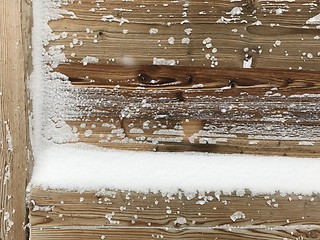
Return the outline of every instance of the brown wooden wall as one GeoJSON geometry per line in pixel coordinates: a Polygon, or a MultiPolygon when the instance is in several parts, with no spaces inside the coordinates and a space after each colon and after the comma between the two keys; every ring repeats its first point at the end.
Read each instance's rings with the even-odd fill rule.
{"type": "MultiPolygon", "coordinates": [[[[61,7],[67,10],[63,18],[49,23],[55,35],[46,48],[49,53],[59,48],[66,58],[60,66],[54,58],[49,57],[48,63],[56,71],[65,75],[60,92],[68,96],[62,104],[66,108],[59,118],[50,118],[48,125],[61,129],[61,122],[66,121],[72,128],[73,133],[81,142],[110,148],[157,151],[200,151],[226,153],[246,153],[311,157],[319,157],[319,91],[320,56],[319,49],[320,29],[310,21],[319,13],[318,1],[303,0],[287,1],[264,0],[256,1],[240,0],[202,1],[198,0],[166,1],[131,0],[97,1],[82,0],[65,3],[61,7]]],[[[31,239],[40,239],[248,239],[319,239],[319,196],[284,196],[274,195],[253,197],[249,192],[241,197],[234,194],[217,197],[213,193],[188,199],[183,196],[165,197],[158,194],[141,194],[127,191],[121,192],[104,191],[79,193],[54,190],[43,190],[34,188],[31,193],[31,239]]],[[[57,143],[65,142],[50,132],[44,134],[47,139],[57,143]]],[[[47,85],[55,87],[59,79],[51,79],[47,85]]]]}
{"type": "MultiPolygon", "coordinates": [[[[49,59],[49,63],[57,71],[66,75],[72,85],[64,88],[68,95],[65,114],[60,118],[69,124],[78,141],[100,146],[136,150],[165,151],[201,151],[227,153],[245,153],[315,157],[320,155],[319,140],[319,89],[318,78],[320,70],[319,29],[312,19],[320,12],[317,3],[307,0],[285,1],[199,1],[122,1],[118,0],[93,2],[88,0],[61,5],[67,12],[62,20],[49,22],[54,34],[47,48],[48,52],[58,49],[67,57],[57,68],[57,61],[49,59]],[[242,68],[249,65],[253,68],[242,68]]],[[[49,133],[46,138],[56,142],[62,141],[49,133]]],[[[50,121],[52,125],[61,126],[53,117],[50,121]]]]}

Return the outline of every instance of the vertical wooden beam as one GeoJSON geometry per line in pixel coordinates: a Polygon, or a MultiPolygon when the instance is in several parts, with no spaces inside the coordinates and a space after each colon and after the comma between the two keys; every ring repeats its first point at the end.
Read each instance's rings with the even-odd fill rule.
{"type": "Polygon", "coordinates": [[[0,0],[0,240],[25,240],[27,235],[25,230],[26,220],[25,191],[29,176],[30,170],[28,122],[27,111],[27,104],[26,81],[31,69],[30,41],[31,37],[31,0],[0,0]]]}

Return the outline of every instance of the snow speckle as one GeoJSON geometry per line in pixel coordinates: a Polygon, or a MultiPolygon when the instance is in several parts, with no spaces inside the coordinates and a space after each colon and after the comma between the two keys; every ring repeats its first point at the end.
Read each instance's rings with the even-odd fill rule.
{"type": "Polygon", "coordinates": [[[212,41],[213,40],[209,37],[208,37],[204,39],[203,42],[204,45],[210,44],[212,41]]]}
{"type": "Polygon", "coordinates": [[[313,146],[314,144],[314,142],[306,141],[301,141],[297,144],[300,146],[313,146]]]}
{"type": "Polygon", "coordinates": [[[149,33],[152,35],[154,35],[158,33],[158,29],[154,28],[150,28],[149,33]]]}
{"type": "Polygon", "coordinates": [[[6,120],[4,123],[5,125],[6,135],[6,139],[8,151],[12,153],[13,151],[13,141],[11,133],[9,126],[9,124],[6,120]]]}
{"type": "Polygon", "coordinates": [[[280,46],[282,42],[280,40],[276,40],[274,44],[274,47],[279,47],[280,46]]]}
{"type": "Polygon", "coordinates": [[[120,221],[113,220],[111,219],[115,216],[115,212],[111,212],[113,213],[107,214],[106,213],[105,217],[109,222],[110,224],[114,224],[119,225],[120,223],[120,221]]]}
{"type": "Polygon", "coordinates": [[[13,226],[14,224],[14,222],[9,218],[11,217],[9,212],[5,212],[3,216],[3,218],[6,228],[6,232],[9,232],[13,226]]]}
{"type": "Polygon", "coordinates": [[[88,65],[88,63],[98,63],[99,61],[99,59],[95,57],[87,56],[85,57],[80,61],[84,66],[88,65]]]}
{"type": "Polygon", "coordinates": [[[92,136],[93,132],[91,129],[89,129],[84,132],[85,137],[89,137],[92,136]]]}
{"type": "Polygon", "coordinates": [[[242,7],[235,7],[229,12],[227,12],[227,14],[233,16],[243,14],[243,12],[241,11],[243,11],[242,7]]]}
{"type": "Polygon", "coordinates": [[[104,22],[118,22],[120,26],[124,24],[125,23],[129,23],[129,20],[125,18],[121,17],[122,18],[118,18],[112,15],[104,15],[106,16],[102,16],[101,19],[104,22]]]}
{"type": "Polygon", "coordinates": [[[245,59],[243,62],[243,68],[251,68],[252,64],[252,62],[253,58],[251,57],[252,58],[245,59]]]}
{"type": "Polygon", "coordinates": [[[261,26],[262,24],[262,22],[258,20],[256,22],[252,23],[252,25],[261,26]]]}
{"type": "Polygon", "coordinates": [[[170,37],[169,39],[168,37],[168,42],[170,45],[174,45],[175,41],[174,37],[170,37]]]}
{"type": "Polygon", "coordinates": [[[155,57],[153,60],[153,65],[167,65],[172,66],[176,65],[176,61],[172,59],[158,58],[155,57]]]}
{"type": "Polygon", "coordinates": [[[189,44],[190,42],[190,38],[186,37],[181,39],[183,40],[181,41],[183,45],[184,44],[189,44]]]}
{"type": "Polygon", "coordinates": [[[181,225],[188,223],[187,222],[187,220],[183,217],[176,217],[178,218],[174,221],[174,225],[180,224],[181,225]]]}
{"type": "Polygon", "coordinates": [[[9,180],[10,182],[11,176],[11,170],[10,165],[6,165],[5,167],[5,171],[4,176],[3,185],[6,185],[9,180]]]}
{"type": "Polygon", "coordinates": [[[320,14],[317,15],[311,18],[306,21],[306,24],[320,24],[320,14]]]}
{"type": "Polygon", "coordinates": [[[241,219],[245,219],[246,217],[244,213],[240,211],[238,211],[236,212],[230,216],[230,219],[234,222],[237,220],[241,219]]]}
{"type": "Polygon", "coordinates": [[[187,28],[183,31],[188,35],[190,35],[192,32],[192,28],[187,28]]]}

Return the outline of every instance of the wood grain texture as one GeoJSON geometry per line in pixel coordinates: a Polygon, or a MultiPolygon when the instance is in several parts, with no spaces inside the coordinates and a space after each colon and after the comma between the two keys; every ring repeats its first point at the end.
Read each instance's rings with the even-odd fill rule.
{"type": "Polygon", "coordinates": [[[319,239],[320,235],[318,222],[320,215],[318,211],[319,195],[309,196],[282,196],[277,195],[265,196],[253,196],[248,192],[241,197],[234,194],[228,195],[210,193],[193,196],[186,196],[182,193],[172,196],[163,196],[151,193],[145,194],[141,193],[100,190],[96,192],[87,192],[83,193],[33,189],[31,193],[31,209],[30,214],[32,239],[40,239],[45,236],[49,239],[99,239],[99,235],[105,235],[107,239],[145,239],[160,238],[177,239],[277,239],[287,238],[292,239],[312,239],[319,239]],[[243,214],[243,218],[234,218],[236,212],[243,214]]]}
{"type": "MultiPolygon", "coordinates": [[[[319,13],[318,3],[302,0],[281,2],[275,1],[190,1],[150,1],[146,0],[126,1],[105,1],[95,2],[85,1],[64,3],[61,8],[67,10],[62,19],[49,23],[55,34],[47,47],[48,52],[58,48],[65,55],[67,64],[58,66],[54,59],[48,62],[56,71],[66,75],[72,85],[63,90],[69,104],[62,118],[70,125],[81,142],[107,147],[135,150],[168,151],[199,151],[229,153],[241,153],[314,157],[320,156],[318,123],[319,115],[319,94],[318,81],[320,61],[318,45],[320,32],[316,24],[309,24],[311,18],[319,13]],[[85,57],[94,57],[95,65],[86,62],[85,57]],[[242,69],[247,63],[252,60],[251,69],[242,69]],[[154,66],[153,65],[171,64],[176,66],[154,66]]],[[[49,119],[50,123],[58,128],[61,122],[49,119]]],[[[47,139],[55,141],[54,136],[48,135],[47,139]]]]}
{"type": "Polygon", "coordinates": [[[27,106],[26,80],[31,70],[31,52],[29,47],[31,40],[31,2],[22,0],[14,1],[8,0],[0,1],[0,104],[0,208],[0,239],[5,240],[23,240],[27,237],[25,225],[27,224],[27,218],[25,198],[25,191],[30,173],[31,160],[30,155],[28,127],[27,106]]]}
{"type": "Polygon", "coordinates": [[[316,28],[316,24],[307,24],[308,20],[319,13],[318,3],[307,0],[301,0],[280,2],[274,1],[250,1],[244,0],[231,2],[227,0],[215,1],[170,1],[163,0],[155,2],[146,0],[130,1],[105,1],[97,3],[89,0],[84,0],[80,3],[75,1],[61,7],[69,11],[62,20],[51,22],[51,26],[58,38],[50,46],[61,45],[65,47],[63,51],[68,59],[76,62],[81,61],[83,57],[90,56],[98,57],[100,63],[121,63],[129,61],[138,65],[152,64],[154,58],[173,59],[177,65],[188,66],[203,66],[225,68],[242,68],[244,60],[252,58],[252,67],[257,68],[319,70],[319,29],[316,28]],[[211,38],[210,42],[204,42],[206,38],[211,38]],[[63,31],[69,35],[64,36],[63,31]]]}
{"type": "MultiPolygon", "coordinates": [[[[319,139],[319,60],[319,31],[315,25],[308,25],[307,21],[319,13],[317,2],[302,0],[281,2],[271,0],[247,1],[151,1],[146,0],[124,1],[99,1],[84,0],[66,2],[61,7],[67,10],[65,18],[49,23],[55,34],[47,48],[48,52],[55,48],[66,54],[68,65],[58,65],[54,58],[47,63],[70,79],[63,91],[72,101],[66,98],[63,119],[52,118],[52,124],[59,128],[62,120],[67,121],[82,142],[113,148],[159,151],[197,151],[292,155],[297,156],[320,156],[319,139]],[[83,57],[96,57],[97,65],[87,65],[83,57]],[[251,65],[252,70],[242,69],[245,64],[251,65]],[[177,66],[150,66],[165,63],[177,66]],[[286,71],[290,69],[306,71],[286,71]]],[[[224,195],[209,193],[188,198],[182,194],[175,196],[163,196],[159,194],[111,191],[104,190],[83,193],[32,189],[30,214],[31,228],[31,239],[160,239],[320,239],[319,210],[319,196],[252,196],[248,192],[241,197],[234,194],[224,195]]],[[[50,135],[47,140],[55,141],[50,135]]]]}
{"type": "Polygon", "coordinates": [[[226,153],[241,153],[314,157],[320,156],[318,123],[320,90],[318,80],[319,72],[307,71],[256,69],[214,69],[206,67],[156,66],[132,66],[128,67],[116,65],[90,64],[86,66],[75,63],[58,66],[57,71],[66,75],[73,86],[73,92],[76,99],[77,111],[66,113],[66,119],[68,123],[79,136],[79,141],[105,147],[136,150],[167,151],[200,151],[226,153]]]}
{"type": "Polygon", "coordinates": [[[301,239],[308,239],[319,240],[319,230],[278,230],[252,229],[205,229],[201,231],[195,229],[179,231],[165,231],[167,230],[149,228],[145,229],[102,229],[64,229],[59,227],[55,229],[32,230],[33,234],[32,233],[33,240],[55,240],[59,239],[70,240],[98,240],[102,239],[119,240],[140,240],[165,239],[174,240],[195,239],[200,240],[204,239],[207,240],[211,239],[222,240],[279,240],[288,239],[292,240],[301,239]]]}

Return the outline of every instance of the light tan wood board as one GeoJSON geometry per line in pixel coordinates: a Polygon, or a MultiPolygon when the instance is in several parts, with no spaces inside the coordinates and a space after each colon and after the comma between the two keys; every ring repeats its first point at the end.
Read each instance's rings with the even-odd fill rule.
{"type": "Polygon", "coordinates": [[[146,194],[126,191],[114,191],[100,190],[96,192],[66,192],[62,191],[33,189],[31,193],[31,205],[30,214],[32,239],[74,239],[103,239],[103,235],[107,239],[154,239],[158,238],[171,239],[299,239],[320,239],[319,212],[319,196],[296,196],[262,195],[254,197],[248,192],[242,196],[217,194],[213,193],[200,194],[186,197],[183,193],[171,196],[163,196],[151,193],[146,194]]]}
{"type": "Polygon", "coordinates": [[[29,47],[31,43],[31,27],[32,23],[31,14],[31,2],[23,0],[13,1],[9,0],[0,1],[0,108],[0,239],[5,240],[22,240],[27,238],[26,230],[27,218],[25,198],[25,190],[31,171],[30,169],[31,163],[28,127],[27,104],[26,81],[31,69],[31,52],[29,47]]]}

